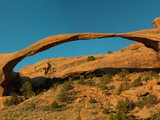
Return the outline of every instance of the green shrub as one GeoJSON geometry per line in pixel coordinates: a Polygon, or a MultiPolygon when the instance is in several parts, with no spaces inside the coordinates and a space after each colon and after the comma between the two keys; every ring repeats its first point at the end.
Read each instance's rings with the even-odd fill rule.
{"type": "Polygon", "coordinates": [[[157,96],[156,95],[152,95],[152,94],[148,96],[147,97],[147,103],[150,105],[157,104],[159,101],[157,96]]]}
{"type": "Polygon", "coordinates": [[[67,93],[61,92],[63,93],[58,94],[57,96],[57,100],[61,102],[69,102],[69,98],[67,93]]]}
{"type": "Polygon", "coordinates": [[[36,107],[35,103],[32,103],[31,106],[32,109],[35,109],[36,107]]]}
{"type": "Polygon", "coordinates": [[[35,94],[32,89],[32,84],[31,86],[30,82],[26,82],[22,85],[22,89],[21,87],[20,90],[22,94],[22,95],[26,98],[24,99],[29,98],[35,95],[35,94]]]}
{"type": "Polygon", "coordinates": [[[106,52],[109,54],[114,53],[111,51],[106,52]]]}
{"type": "Polygon", "coordinates": [[[107,95],[108,96],[112,94],[108,91],[110,90],[106,90],[102,92],[104,93],[103,94],[107,95]]]}
{"type": "Polygon", "coordinates": [[[95,81],[94,83],[93,79],[88,79],[90,80],[86,80],[85,83],[86,85],[91,86],[95,86],[95,81]]]}
{"type": "Polygon", "coordinates": [[[104,108],[102,111],[103,114],[109,114],[110,112],[108,108],[104,108]]]}
{"type": "Polygon", "coordinates": [[[109,74],[106,74],[102,76],[101,79],[101,84],[107,84],[112,81],[113,81],[112,78],[113,77],[109,74]]]}
{"type": "Polygon", "coordinates": [[[94,61],[95,59],[95,57],[93,56],[88,56],[87,61],[89,62],[90,61],[94,61]]]}
{"type": "Polygon", "coordinates": [[[140,108],[141,109],[146,105],[146,101],[142,99],[143,100],[140,100],[136,102],[136,106],[140,108]]]}
{"type": "Polygon", "coordinates": [[[119,95],[121,94],[123,90],[125,90],[123,85],[120,85],[118,89],[116,94],[119,95]]]}
{"type": "Polygon", "coordinates": [[[142,85],[140,76],[139,78],[134,80],[132,84],[133,87],[137,87],[141,85],[142,85]]]}
{"type": "Polygon", "coordinates": [[[78,84],[85,85],[85,81],[84,77],[80,77],[79,81],[78,79],[78,84]]]}
{"type": "Polygon", "coordinates": [[[109,88],[107,86],[103,84],[99,84],[98,86],[101,90],[105,90],[109,88]]]}
{"type": "Polygon", "coordinates": [[[122,78],[127,77],[125,76],[130,73],[129,72],[127,69],[122,69],[121,72],[118,73],[118,75],[122,78]]]}
{"type": "Polygon", "coordinates": [[[126,114],[121,111],[117,111],[115,115],[111,114],[110,113],[109,120],[136,120],[135,116],[127,116],[126,114]]]}
{"type": "Polygon", "coordinates": [[[148,119],[147,117],[147,120],[160,120],[160,111],[157,112],[152,114],[151,115],[148,119]]]}
{"type": "Polygon", "coordinates": [[[18,96],[16,93],[11,93],[11,98],[10,99],[6,99],[4,103],[2,103],[6,106],[9,106],[16,105],[22,102],[23,100],[23,98],[19,97],[18,96]]]}
{"type": "Polygon", "coordinates": [[[73,89],[74,87],[72,85],[72,81],[71,80],[69,81],[65,81],[62,87],[61,92],[66,92],[73,89]]]}
{"type": "Polygon", "coordinates": [[[145,105],[149,107],[149,106],[159,103],[158,97],[155,95],[151,95],[153,94],[146,96],[142,97],[142,99],[136,102],[136,106],[140,108],[143,108],[145,105]]]}
{"type": "Polygon", "coordinates": [[[108,85],[108,90],[116,89],[115,88],[115,86],[113,85],[109,86],[108,85]]]}
{"type": "Polygon", "coordinates": [[[96,103],[98,101],[94,100],[96,99],[90,98],[88,102],[91,103],[96,103]]]}
{"type": "Polygon", "coordinates": [[[152,77],[148,75],[144,77],[142,81],[147,81],[152,79],[152,77]]]}
{"type": "Polygon", "coordinates": [[[115,115],[111,114],[110,115],[108,120],[116,120],[115,115]]]}
{"type": "Polygon", "coordinates": [[[87,79],[91,78],[96,77],[96,74],[94,73],[88,73],[90,74],[86,74],[85,77],[87,79]]]}
{"type": "Polygon", "coordinates": [[[133,101],[125,100],[126,101],[121,100],[119,101],[118,102],[118,103],[116,107],[116,109],[117,109],[122,112],[127,113],[131,110],[133,110],[135,107],[135,103],[133,101]]]}
{"type": "Polygon", "coordinates": [[[59,106],[57,102],[55,101],[53,101],[51,105],[52,108],[58,108],[59,106]]]}

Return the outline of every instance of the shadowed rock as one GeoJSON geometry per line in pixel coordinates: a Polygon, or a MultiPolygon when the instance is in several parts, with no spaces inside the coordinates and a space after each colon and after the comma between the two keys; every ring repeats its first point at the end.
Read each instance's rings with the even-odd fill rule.
{"type": "Polygon", "coordinates": [[[60,44],[67,42],[79,40],[83,40],[94,39],[112,37],[120,37],[136,41],[143,43],[145,46],[153,49],[158,52],[159,52],[160,48],[159,44],[160,40],[160,28],[159,30],[160,22],[160,18],[156,18],[153,23],[155,28],[156,29],[150,29],[132,32],[126,33],[118,33],[120,34],[112,33],[83,33],[65,34],[51,36],[41,40],[30,46],[24,49],[13,53],[5,54],[0,54],[0,96],[6,95],[6,90],[7,86],[10,81],[10,79],[9,77],[11,72],[17,63],[18,63],[23,59],[28,56],[31,56],[37,53],[45,50],[60,44]]]}

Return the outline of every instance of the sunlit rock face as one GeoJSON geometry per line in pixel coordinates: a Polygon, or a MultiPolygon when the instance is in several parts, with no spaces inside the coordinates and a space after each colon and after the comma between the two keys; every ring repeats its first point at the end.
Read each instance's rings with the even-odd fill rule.
{"type": "Polygon", "coordinates": [[[27,56],[31,56],[39,52],[43,51],[60,44],[67,42],[79,40],[83,40],[94,39],[112,37],[120,37],[143,43],[145,46],[153,49],[158,52],[160,51],[159,43],[160,41],[160,29],[158,29],[160,24],[159,25],[160,21],[159,18],[156,18],[153,23],[156,29],[150,29],[138,31],[133,32],[116,34],[117,33],[82,33],[66,34],[56,35],[45,38],[22,50],[13,53],[5,54],[0,54],[0,96],[2,96],[6,95],[7,92],[6,89],[7,88],[10,81],[11,81],[10,77],[10,73],[16,65],[17,64],[27,56]]]}

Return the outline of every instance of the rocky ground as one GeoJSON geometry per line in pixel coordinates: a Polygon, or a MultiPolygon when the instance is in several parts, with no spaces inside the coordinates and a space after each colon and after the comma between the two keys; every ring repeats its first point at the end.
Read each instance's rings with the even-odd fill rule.
{"type": "MultiPolygon", "coordinates": [[[[0,99],[2,108],[0,110],[0,120],[63,120],[154,120],[158,120],[160,116],[159,110],[160,106],[160,77],[159,70],[160,64],[160,59],[157,53],[153,49],[147,48],[142,43],[134,43],[129,46],[119,51],[113,53],[111,52],[101,55],[85,56],[66,58],[60,58],[48,59],[35,64],[34,65],[26,66],[17,73],[13,73],[11,77],[16,78],[22,82],[28,81],[33,84],[30,90],[35,94],[28,93],[26,94],[20,93],[21,89],[17,94],[24,100],[19,103],[13,102],[14,104],[10,105],[4,101],[13,97],[8,96],[0,99]]],[[[20,97],[15,99],[19,102],[20,97]]],[[[10,89],[14,90],[15,88],[10,89]]]]}
{"type": "MultiPolygon", "coordinates": [[[[8,107],[4,107],[0,109],[0,118],[4,120],[31,120],[29,119],[36,120],[105,120],[111,118],[112,114],[114,116],[122,117],[123,119],[136,120],[142,119],[144,120],[148,118],[152,119],[152,114],[159,112],[160,104],[160,86],[159,82],[160,82],[159,74],[153,71],[136,72],[132,73],[124,69],[122,71],[116,74],[111,75],[107,74],[101,76],[97,76],[93,73],[85,76],[83,75],[79,78],[72,78],[62,83],[56,84],[55,82],[52,87],[48,91],[40,93],[39,95],[30,98],[19,104],[8,107]],[[53,107],[52,104],[54,100],[58,103],[58,107],[53,107]],[[116,113],[120,111],[120,114],[116,113]]],[[[116,120],[120,120],[118,119],[114,118],[116,120]]]]}

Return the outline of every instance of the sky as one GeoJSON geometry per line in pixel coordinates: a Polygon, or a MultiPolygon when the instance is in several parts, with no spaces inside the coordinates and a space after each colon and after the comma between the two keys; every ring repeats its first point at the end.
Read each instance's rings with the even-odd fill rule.
{"type": "MultiPolygon", "coordinates": [[[[77,33],[93,32],[96,33],[119,33],[135,31],[145,29],[153,28],[152,22],[156,17],[160,17],[160,0],[0,0],[0,53],[9,53],[17,51],[23,49],[28,46],[46,37],[58,34],[77,33]]],[[[54,47],[30,57],[27,57],[18,64],[14,69],[14,71],[19,71],[23,67],[27,65],[33,64],[42,60],[50,58],[63,57],[68,57],[88,55],[97,54],[104,54],[108,51],[117,51],[129,45],[134,42],[125,39],[119,38],[104,38],[102,39],[97,39],[85,41],[77,41],[65,43],[58,46],[54,47]]]]}

